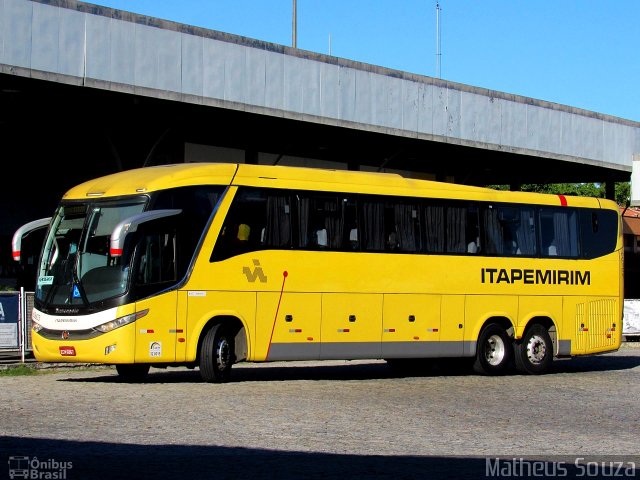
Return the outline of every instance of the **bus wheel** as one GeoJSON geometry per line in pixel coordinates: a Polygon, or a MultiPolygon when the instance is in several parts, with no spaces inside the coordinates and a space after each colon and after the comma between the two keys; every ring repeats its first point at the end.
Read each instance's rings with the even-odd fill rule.
{"type": "Polygon", "coordinates": [[[137,364],[117,364],[116,369],[120,379],[124,382],[131,383],[139,383],[144,381],[149,371],[150,367],[149,365],[137,364]]]}
{"type": "Polygon", "coordinates": [[[515,344],[515,362],[517,370],[523,373],[532,374],[542,374],[548,369],[553,359],[553,345],[549,334],[546,328],[539,324],[535,324],[527,329],[521,341],[515,344]]]}
{"type": "Polygon", "coordinates": [[[200,355],[200,371],[202,379],[206,382],[215,383],[221,383],[229,381],[234,358],[233,345],[233,340],[224,328],[222,324],[218,324],[209,330],[205,336],[202,343],[200,355]]]}
{"type": "Polygon", "coordinates": [[[476,356],[473,368],[475,372],[486,375],[498,375],[505,372],[509,364],[511,357],[511,342],[505,330],[497,324],[493,323],[486,326],[482,331],[478,339],[476,356]]]}

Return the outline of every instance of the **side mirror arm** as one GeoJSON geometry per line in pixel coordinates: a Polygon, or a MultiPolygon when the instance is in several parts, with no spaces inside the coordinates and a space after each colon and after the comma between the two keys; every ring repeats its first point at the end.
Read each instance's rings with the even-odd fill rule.
{"type": "Polygon", "coordinates": [[[21,243],[24,236],[33,231],[40,228],[47,227],[50,222],[52,217],[47,217],[27,223],[18,228],[14,234],[12,240],[12,256],[15,261],[20,261],[21,255],[21,243]]]}
{"type": "Polygon", "coordinates": [[[162,210],[153,210],[144,212],[127,218],[117,224],[112,232],[110,239],[110,255],[114,257],[122,256],[124,243],[127,235],[136,231],[140,224],[161,218],[180,214],[183,210],[179,209],[164,209],[162,210]]]}

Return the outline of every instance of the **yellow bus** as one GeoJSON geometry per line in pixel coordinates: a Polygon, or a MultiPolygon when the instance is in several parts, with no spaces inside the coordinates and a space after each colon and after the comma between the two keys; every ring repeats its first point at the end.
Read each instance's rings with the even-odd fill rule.
{"type": "MultiPolygon", "coordinates": [[[[278,166],[200,163],[141,168],[101,177],[68,190],[50,220],[30,222],[35,225],[49,224],[39,263],[33,313],[33,348],[36,359],[45,362],[86,362],[114,365],[125,381],[143,381],[151,367],[183,366],[198,367],[204,382],[228,382],[233,364],[240,362],[339,359],[385,359],[391,364],[410,365],[423,359],[467,358],[475,371],[489,376],[509,372],[546,373],[553,359],[618,350],[621,340],[623,301],[623,251],[620,211],[614,202],[602,199],[515,192],[405,178],[400,175],[278,166]]],[[[22,230],[14,238],[14,256],[19,260],[22,230]]]]}

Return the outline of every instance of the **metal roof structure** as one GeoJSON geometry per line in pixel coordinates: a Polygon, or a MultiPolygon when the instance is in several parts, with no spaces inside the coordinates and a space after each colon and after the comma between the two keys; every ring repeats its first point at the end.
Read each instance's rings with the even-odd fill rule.
{"type": "MultiPolygon", "coordinates": [[[[31,202],[32,193],[20,200],[26,216],[52,206],[68,187],[95,176],[150,164],[219,159],[252,163],[320,164],[355,169],[408,171],[417,176],[474,185],[576,182],[613,182],[630,180],[633,157],[640,152],[640,123],[567,106],[423,76],[71,0],[0,0],[0,101],[5,114],[1,120],[5,153],[16,176],[26,176],[41,193],[38,203],[31,202]]],[[[12,225],[15,215],[3,219],[12,225]]]]}

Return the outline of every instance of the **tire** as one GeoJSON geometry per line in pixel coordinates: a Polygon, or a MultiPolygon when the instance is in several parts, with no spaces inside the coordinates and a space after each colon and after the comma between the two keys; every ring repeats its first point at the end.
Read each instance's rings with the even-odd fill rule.
{"type": "Polygon", "coordinates": [[[515,362],[517,370],[523,373],[530,374],[542,374],[546,372],[552,363],[553,357],[553,346],[551,338],[546,328],[539,324],[534,324],[526,330],[524,335],[520,341],[515,344],[515,362]]]}
{"type": "Polygon", "coordinates": [[[120,380],[127,383],[140,383],[145,380],[150,369],[150,365],[138,364],[117,364],[116,367],[120,380]]]}
{"type": "Polygon", "coordinates": [[[511,340],[504,329],[497,324],[493,323],[486,326],[481,332],[477,343],[476,356],[473,366],[473,370],[477,373],[485,375],[499,375],[504,374],[507,370],[512,357],[512,353],[511,340]]]}
{"type": "Polygon", "coordinates": [[[222,324],[218,324],[208,331],[203,340],[200,353],[200,373],[203,380],[209,383],[224,383],[230,380],[231,369],[235,359],[233,348],[234,347],[233,338],[229,334],[222,324]]]}

